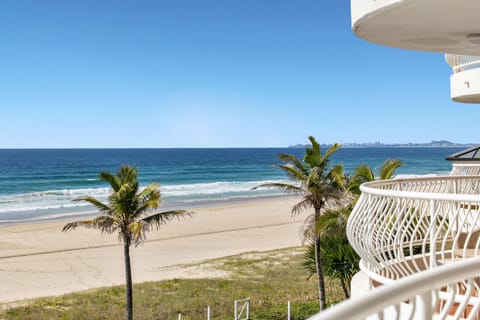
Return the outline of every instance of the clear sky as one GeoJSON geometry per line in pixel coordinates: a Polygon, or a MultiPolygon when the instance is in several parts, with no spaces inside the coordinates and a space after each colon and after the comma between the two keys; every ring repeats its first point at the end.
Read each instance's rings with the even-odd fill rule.
{"type": "Polygon", "coordinates": [[[387,143],[420,142],[444,139],[459,143],[480,142],[478,128],[480,106],[452,103],[449,96],[449,78],[451,71],[442,54],[415,52],[378,46],[359,39],[351,32],[349,1],[289,0],[231,0],[150,0],[56,0],[1,0],[0,8],[0,147],[42,147],[243,147],[282,146],[307,142],[307,135],[314,135],[321,143],[370,142],[379,141],[387,143]]]}

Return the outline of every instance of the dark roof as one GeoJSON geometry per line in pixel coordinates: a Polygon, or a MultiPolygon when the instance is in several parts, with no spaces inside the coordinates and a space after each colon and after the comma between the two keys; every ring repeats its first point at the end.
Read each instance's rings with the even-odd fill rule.
{"type": "Polygon", "coordinates": [[[480,145],[479,145],[472,147],[453,154],[446,157],[446,160],[453,161],[480,161],[480,145]]]}

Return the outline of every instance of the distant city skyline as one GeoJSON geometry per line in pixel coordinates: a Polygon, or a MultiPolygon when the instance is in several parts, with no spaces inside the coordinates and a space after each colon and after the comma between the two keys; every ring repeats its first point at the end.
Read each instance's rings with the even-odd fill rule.
{"type": "Polygon", "coordinates": [[[314,135],[320,143],[343,143],[377,141],[384,143],[417,143],[443,139],[460,143],[475,143],[480,141],[476,128],[480,113],[480,106],[453,103],[449,98],[451,70],[440,53],[415,52],[378,46],[355,37],[350,28],[349,0],[342,0],[326,3],[314,0],[296,1],[253,1],[229,2],[216,0],[194,1],[116,1],[5,0],[0,3],[0,48],[2,55],[0,62],[0,148],[123,148],[166,147],[279,147],[308,142],[307,136],[314,135]]]}
{"type": "MultiPolygon", "coordinates": [[[[395,143],[384,143],[379,141],[373,142],[347,142],[339,144],[343,147],[380,147],[384,146],[388,147],[392,146],[397,147],[468,147],[473,146],[478,144],[474,143],[460,143],[452,142],[444,140],[437,140],[439,141],[421,142],[417,142],[395,143]]],[[[298,147],[304,147],[309,145],[307,144],[298,144],[294,145],[290,145],[289,147],[297,148],[298,147]]],[[[321,146],[328,146],[332,144],[323,144],[322,142],[321,146]]]]}

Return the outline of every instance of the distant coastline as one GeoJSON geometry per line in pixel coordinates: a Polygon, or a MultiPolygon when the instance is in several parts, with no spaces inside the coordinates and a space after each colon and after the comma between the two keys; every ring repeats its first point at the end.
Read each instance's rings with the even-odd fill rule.
{"type": "MultiPolygon", "coordinates": [[[[443,147],[447,148],[452,147],[472,147],[478,144],[472,143],[463,144],[459,143],[455,143],[448,141],[444,140],[434,141],[429,142],[425,143],[401,143],[387,144],[379,142],[352,143],[342,143],[341,146],[351,148],[361,148],[384,147],[434,147],[439,148],[443,147]]],[[[304,148],[310,145],[302,144],[287,146],[290,148],[304,148]]],[[[328,144],[324,144],[321,146],[331,146],[328,144]]]]}

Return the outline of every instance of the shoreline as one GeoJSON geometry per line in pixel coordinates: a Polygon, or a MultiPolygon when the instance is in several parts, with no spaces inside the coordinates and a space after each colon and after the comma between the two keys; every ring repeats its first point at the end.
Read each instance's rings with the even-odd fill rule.
{"type": "MultiPolygon", "coordinates": [[[[214,277],[218,275],[204,271],[193,274],[185,274],[179,266],[251,251],[265,251],[302,245],[301,228],[308,213],[304,213],[293,219],[291,215],[291,208],[298,198],[290,196],[273,197],[228,201],[192,208],[196,215],[191,219],[175,221],[147,234],[147,240],[142,246],[132,247],[133,282],[155,281],[176,278],[214,277]]],[[[123,285],[124,281],[122,249],[116,235],[102,235],[98,230],[79,229],[65,233],[61,232],[64,223],[72,219],[29,224],[19,224],[0,227],[0,258],[2,266],[0,271],[3,287],[0,291],[0,304],[47,296],[59,295],[71,292],[115,285],[123,285]]]]}

